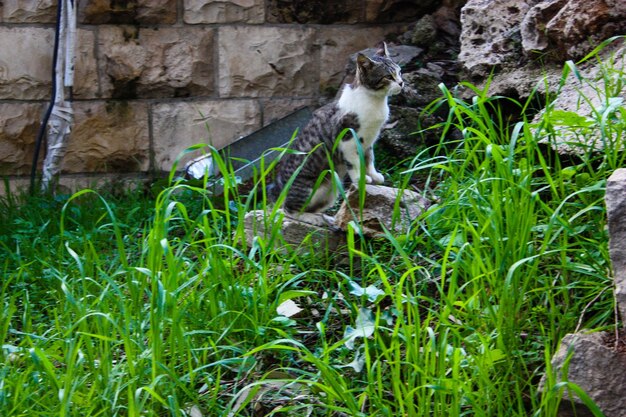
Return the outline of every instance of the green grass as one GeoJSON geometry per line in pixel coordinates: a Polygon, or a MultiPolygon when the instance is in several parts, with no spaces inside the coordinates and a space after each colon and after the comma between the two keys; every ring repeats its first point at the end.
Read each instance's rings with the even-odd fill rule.
{"type": "MultiPolygon", "coordinates": [[[[598,330],[615,328],[614,305],[603,198],[607,176],[623,164],[624,108],[607,99],[607,105],[582,124],[585,132],[594,131],[613,145],[566,166],[538,143],[543,138],[551,139],[559,128],[581,129],[580,120],[549,108],[536,124],[525,120],[510,125],[494,99],[471,85],[477,96],[470,103],[460,100],[442,86],[442,99],[431,106],[449,109],[441,144],[421,151],[411,162],[398,165],[392,175],[398,187],[407,187],[416,180],[429,186],[437,202],[404,233],[367,241],[351,230],[345,256],[306,244],[300,251],[286,250],[276,228],[246,244],[242,216],[254,206],[254,198],[240,194],[233,176],[226,176],[223,196],[214,197],[205,188],[174,179],[154,195],[137,191],[121,194],[84,190],[69,197],[6,197],[0,207],[0,341],[0,416],[183,416],[188,415],[407,416],[554,416],[565,388],[584,396],[578,387],[558,379],[549,364],[562,336],[577,329],[598,330]],[[303,310],[294,317],[280,317],[275,308],[289,299],[303,310]],[[454,144],[444,139],[446,129],[458,129],[464,139],[454,144]],[[538,392],[539,379],[547,371],[545,392],[538,392]]],[[[605,83],[624,81],[608,68],[605,83]]],[[[515,103],[523,115],[525,104],[515,103]]],[[[227,162],[218,160],[227,173],[227,162]]]]}

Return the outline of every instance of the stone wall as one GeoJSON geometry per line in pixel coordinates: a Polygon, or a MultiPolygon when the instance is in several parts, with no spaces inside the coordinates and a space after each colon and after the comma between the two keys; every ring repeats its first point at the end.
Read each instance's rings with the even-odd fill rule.
{"type": "MultiPolygon", "coordinates": [[[[374,45],[389,34],[402,31],[405,24],[432,10],[437,1],[368,1],[198,0],[80,0],[78,14],[78,43],[74,97],[75,123],[63,167],[61,183],[73,188],[86,185],[93,179],[125,177],[140,178],[170,170],[179,152],[196,143],[208,143],[221,147],[305,105],[318,104],[321,97],[339,86],[349,54],[374,45]]],[[[28,183],[37,130],[51,91],[51,65],[57,2],[53,0],[27,1],[7,0],[0,3],[0,176],[10,178],[13,187],[28,183]]]]}

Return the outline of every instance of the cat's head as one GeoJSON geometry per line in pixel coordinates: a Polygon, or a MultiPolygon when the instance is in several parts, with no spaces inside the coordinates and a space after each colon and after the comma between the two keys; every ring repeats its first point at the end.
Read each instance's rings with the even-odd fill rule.
{"type": "Polygon", "coordinates": [[[370,90],[378,92],[385,95],[392,95],[397,94],[402,90],[403,84],[399,65],[392,61],[389,55],[386,44],[384,42],[382,46],[371,59],[360,52],[357,57],[356,83],[365,87],[370,90]]]}

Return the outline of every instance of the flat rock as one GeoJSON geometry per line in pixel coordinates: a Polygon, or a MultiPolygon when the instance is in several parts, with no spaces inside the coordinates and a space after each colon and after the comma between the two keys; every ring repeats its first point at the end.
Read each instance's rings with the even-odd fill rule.
{"type": "Polygon", "coordinates": [[[278,239],[278,243],[284,242],[293,250],[299,251],[312,249],[317,250],[334,251],[346,244],[345,233],[334,228],[326,227],[322,227],[299,221],[285,216],[282,210],[278,209],[273,217],[264,210],[256,210],[246,213],[244,221],[244,226],[247,244],[252,245],[256,239],[260,238],[267,242],[268,240],[278,239]]]}
{"type": "Polygon", "coordinates": [[[387,186],[367,184],[364,191],[365,195],[363,207],[359,205],[360,194],[357,188],[352,186],[348,192],[345,200],[335,216],[336,226],[345,231],[355,222],[359,224],[364,235],[370,237],[383,236],[385,228],[394,234],[401,234],[406,233],[412,223],[426,208],[430,206],[430,202],[418,193],[410,190],[401,190],[387,186]]]}

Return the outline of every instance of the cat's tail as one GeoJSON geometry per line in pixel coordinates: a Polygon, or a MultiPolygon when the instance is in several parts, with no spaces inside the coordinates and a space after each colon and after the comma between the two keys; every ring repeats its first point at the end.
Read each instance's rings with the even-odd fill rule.
{"type": "Polygon", "coordinates": [[[278,198],[280,194],[280,190],[278,185],[274,182],[273,183],[267,184],[266,187],[266,194],[268,202],[275,202],[278,198]]]}
{"type": "MultiPolygon", "coordinates": [[[[280,195],[282,188],[280,185],[275,182],[273,182],[266,185],[265,190],[265,201],[268,203],[275,203],[278,199],[280,195]]],[[[257,189],[257,197],[262,200],[262,189],[257,189]]]]}

